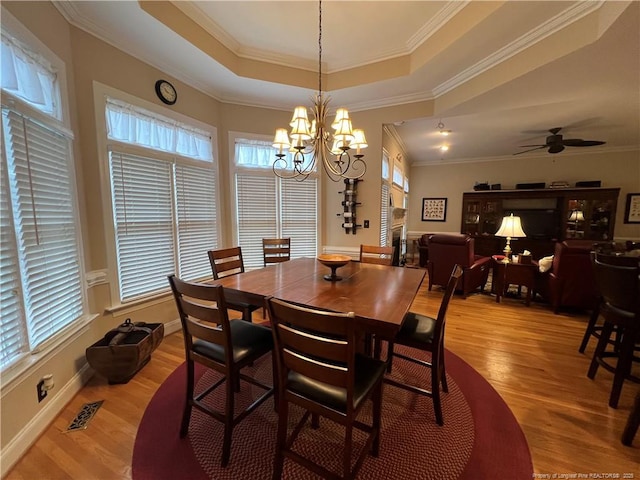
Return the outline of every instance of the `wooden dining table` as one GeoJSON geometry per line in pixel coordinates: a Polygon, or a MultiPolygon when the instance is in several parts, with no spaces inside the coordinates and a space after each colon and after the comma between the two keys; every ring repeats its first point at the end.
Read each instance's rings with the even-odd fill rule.
{"type": "Polygon", "coordinates": [[[227,295],[252,304],[263,304],[265,298],[271,296],[287,301],[312,307],[339,312],[355,312],[359,330],[382,339],[392,339],[400,328],[425,276],[425,271],[421,269],[385,266],[352,261],[337,270],[343,280],[329,281],[324,279],[324,275],[330,273],[330,269],[314,258],[299,258],[278,264],[225,277],[213,282],[223,286],[227,295]]]}

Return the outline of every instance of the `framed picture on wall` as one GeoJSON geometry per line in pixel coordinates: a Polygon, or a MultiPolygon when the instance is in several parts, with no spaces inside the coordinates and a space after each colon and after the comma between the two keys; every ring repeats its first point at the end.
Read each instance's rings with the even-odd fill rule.
{"type": "Polygon", "coordinates": [[[627,196],[625,211],[624,219],[624,223],[640,223],[640,193],[628,193],[627,196]]]}
{"type": "Polygon", "coordinates": [[[446,214],[447,198],[423,198],[422,221],[440,221],[442,222],[446,221],[446,214]]]}

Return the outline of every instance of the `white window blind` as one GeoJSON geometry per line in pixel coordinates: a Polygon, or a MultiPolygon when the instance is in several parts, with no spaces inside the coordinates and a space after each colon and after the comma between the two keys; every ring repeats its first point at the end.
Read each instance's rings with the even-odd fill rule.
{"type": "Polygon", "coordinates": [[[175,272],[172,206],[172,163],[119,152],[110,152],[110,167],[112,182],[112,195],[117,248],[119,283],[122,300],[127,301],[147,293],[159,291],[167,288],[167,275],[175,272]]]}
{"type": "Polygon", "coordinates": [[[202,168],[189,165],[176,165],[176,200],[178,245],[180,274],[183,278],[198,279],[211,276],[211,268],[206,254],[207,250],[218,248],[217,233],[216,183],[211,168],[202,168]]]}
{"type": "MultiPolygon", "coordinates": [[[[22,295],[28,337],[17,342],[13,340],[2,343],[4,365],[16,359],[16,349],[23,351],[27,348],[33,351],[52,336],[80,318],[83,313],[83,293],[81,281],[80,254],[77,231],[72,167],[69,139],[55,130],[25,117],[16,111],[4,107],[2,111],[4,145],[3,166],[6,170],[9,189],[3,188],[3,202],[7,202],[7,190],[11,200],[12,220],[15,233],[21,289],[15,289],[10,293],[4,292],[15,280],[3,280],[3,326],[5,321],[5,298],[8,311],[13,313],[14,322],[19,315],[11,293],[22,295]],[[5,356],[5,347],[14,353],[5,356]]],[[[12,246],[9,242],[6,256],[3,250],[3,264],[6,260],[11,264],[12,246]]]]}
{"type": "Polygon", "coordinates": [[[292,179],[287,180],[276,177],[272,171],[272,165],[275,158],[275,150],[270,143],[262,140],[238,138],[235,142],[236,188],[236,212],[238,244],[242,249],[245,268],[263,267],[262,238],[291,238],[291,258],[308,257],[315,257],[317,253],[317,215],[318,178],[311,176],[301,183],[292,179]]]}
{"type": "Polygon", "coordinates": [[[18,268],[18,256],[13,225],[6,165],[4,160],[1,165],[0,190],[0,303],[2,318],[0,325],[0,339],[2,348],[1,352],[0,363],[3,366],[18,358],[26,347],[28,337],[26,333],[18,268]]]}
{"type": "Polygon", "coordinates": [[[381,191],[381,211],[380,234],[380,246],[387,246],[388,244],[389,217],[388,215],[390,202],[389,198],[390,192],[389,184],[383,181],[381,191]]]}
{"type": "Polygon", "coordinates": [[[236,180],[237,221],[238,227],[238,243],[242,250],[244,265],[250,268],[263,267],[262,238],[278,238],[278,232],[277,217],[278,219],[276,180],[275,176],[265,176],[245,174],[237,174],[236,180]]]}
{"type": "Polygon", "coordinates": [[[292,179],[281,180],[281,237],[285,238],[289,237],[292,239],[291,246],[291,254],[292,258],[305,257],[316,257],[317,247],[317,178],[308,177],[303,183],[292,179]]]}

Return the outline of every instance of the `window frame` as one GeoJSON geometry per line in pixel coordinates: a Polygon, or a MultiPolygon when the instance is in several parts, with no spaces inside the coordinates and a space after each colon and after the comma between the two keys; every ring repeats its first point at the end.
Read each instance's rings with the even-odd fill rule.
{"type": "MultiPolygon", "coordinates": [[[[26,372],[36,367],[81,334],[98,315],[89,312],[87,276],[85,270],[85,257],[79,197],[80,191],[78,185],[76,160],[75,156],[76,148],[75,136],[71,126],[65,62],[60,58],[5,9],[1,6],[1,17],[2,29],[27,48],[44,59],[55,69],[57,89],[58,115],[50,115],[39,110],[30,103],[15,95],[10,91],[2,89],[2,106],[7,108],[52,130],[66,139],[68,147],[68,169],[70,190],[69,194],[73,216],[75,242],[77,246],[78,279],[80,290],[81,315],[75,320],[44,340],[33,351],[27,344],[27,349],[12,362],[1,369],[3,382],[1,387],[3,396],[27,377],[26,372]]],[[[18,271],[18,280],[22,283],[21,275],[18,271]]],[[[22,294],[20,302],[25,302],[22,294]]],[[[13,225],[13,233],[17,234],[13,225]]],[[[25,317],[25,331],[27,326],[25,317]]]]}
{"type": "MultiPolygon", "coordinates": [[[[252,173],[256,175],[272,177],[276,177],[276,193],[281,192],[280,188],[277,184],[279,179],[275,175],[272,168],[255,168],[244,166],[237,166],[235,156],[235,148],[236,140],[241,138],[245,139],[262,141],[272,143],[273,137],[268,135],[256,134],[243,132],[231,131],[228,133],[229,169],[230,200],[232,204],[232,216],[231,220],[232,230],[232,241],[234,245],[238,245],[238,209],[236,181],[236,173],[252,173]]],[[[317,169],[311,173],[308,178],[315,178],[317,182],[316,187],[316,208],[317,220],[322,219],[322,197],[321,197],[323,177],[317,169]]],[[[323,233],[322,225],[316,220],[316,255],[320,250],[320,244],[323,233]]],[[[277,224],[277,230],[280,231],[281,227],[281,219],[278,213],[277,224]]],[[[281,207],[280,196],[277,199],[277,212],[281,211],[281,207]]],[[[274,147],[274,162],[276,150],[274,147]]],[[[252,269],[247,266],[247,270],[252,269]]]]}
{"type": "MultiPolygon", "coordinates": [[[[171,163],[178,157],[180,162],[199,166],[210,165],[216,180],[216,190],[215,194],[217,214],[215,227],[218,244],[221,244],[222,237],[221,232],[220,198],[219,151],[217,128],[193,118],[185,116],[170,109],[152,103],[98,82],[94,81],[93,86],[96,128],[100,176],[101,201],[103,214],[104,236],[107,255],[107,267],[106,280],[109,285],[112,304],[105,309],[110,312],[128,311],[142,304],[150,304],[169,295],[170,291],[168,283],[166,289],[123,302],[119,286],[116,235],[114,220],[114,211],[112,205],[109,154],[112,147],[116,147],[125,153],[146,156],[152,151],[155,157],[171,163]],[[150,149],[140,146],[109,139],[107,129],[105,114],[107,97],[136,106],[156,114],[210,133],[212,145],[213,162],[198,160],[163,151],[150,149]]],[[[172,218],[175,237],[176,231],[176,219],[172,218]]]]}

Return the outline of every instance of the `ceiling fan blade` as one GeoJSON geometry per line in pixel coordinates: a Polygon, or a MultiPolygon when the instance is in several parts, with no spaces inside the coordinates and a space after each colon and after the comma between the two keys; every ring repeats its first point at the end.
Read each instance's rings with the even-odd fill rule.
{"type": "Polygon", "coordinates": [[[607,143],[603,141],[581,140],[579,140],[579,142],[571,143],[567,143],[567,141],[563,141],[564,145],[576,147],[585,147],[601,145],[607,143]]]}
{"type": "Polygon", "coordinates": [[[533,145],[523,145],[519,146],[520,148],[535,147],[543,147],[548,146],[545,144],[537,144],[533,145]]]}
{"type": "Polygon", "coordinates": [[[527,150],[515,153],[512,155],[517,155],[540,149],[545,148],[548,146],[546,145],[539,145],[541,146],[536,146],[536,148],[534,148],[527,150]]]}

